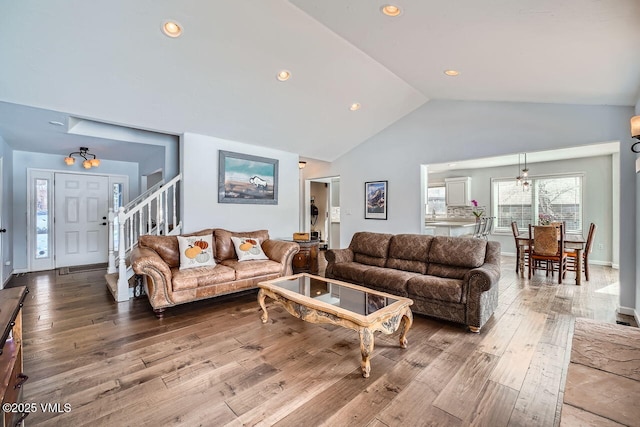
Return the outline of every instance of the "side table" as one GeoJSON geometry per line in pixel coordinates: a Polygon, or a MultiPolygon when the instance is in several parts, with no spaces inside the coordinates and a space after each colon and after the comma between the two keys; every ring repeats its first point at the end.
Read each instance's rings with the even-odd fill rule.
{"type": "Polygon", "coordinates": [[[300,245],[300,250],[294,257],[292,261],[293,272],[294,274],[303,273],[318,274],[318,259],[319,241],[295,241],[300,245]]]}

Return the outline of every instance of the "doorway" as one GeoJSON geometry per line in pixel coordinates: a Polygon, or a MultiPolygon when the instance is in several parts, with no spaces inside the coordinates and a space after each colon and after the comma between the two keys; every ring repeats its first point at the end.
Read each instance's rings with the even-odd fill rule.
{"type": "Polygon", "coordinates": [[[38,271],[71,266],[104,263],[108,262],[108,209],[114,207],[117,201],[126,202],[128,198],[128,176],[99,175],[82,173],[64,173],[40,170],[28,170],[29,187],[28,192],[27,252],[28,250],[29,271],[38,271]]]}
{"type": "Polygon", "coordinates": [[[305,180],[305,186],[304,227],[304,231],[318,233],[318,238],[326,248],[340,248],[340,177],[331,177],[305,180]],[[312,214],[317,212],[317,216],[312,214]]]}

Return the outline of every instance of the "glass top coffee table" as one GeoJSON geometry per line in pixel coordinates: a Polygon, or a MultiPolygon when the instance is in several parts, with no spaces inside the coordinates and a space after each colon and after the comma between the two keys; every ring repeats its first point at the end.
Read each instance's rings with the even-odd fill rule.
{"type": "Polygon", "coordinates": [[[374,332],[378,331],[388,334],[394,333],[403,325],[399,340],[401,348],[407,348],[406,336],[413,322],[413,318],[410,306],[414,303],[411,299],[400,297],[351,284],[304,273],[298,275],[283,277],[259,283],[258,302],[263,311],[262,322],[267,324],[268,316],[265,302],[266,296],[280,304],[284,309],[294,316],[311,323],[327,323],[355,330],[359,334],[362,359],[361,365],[363,377],[370,377],[370,359],[374,346],[374,332]]]}

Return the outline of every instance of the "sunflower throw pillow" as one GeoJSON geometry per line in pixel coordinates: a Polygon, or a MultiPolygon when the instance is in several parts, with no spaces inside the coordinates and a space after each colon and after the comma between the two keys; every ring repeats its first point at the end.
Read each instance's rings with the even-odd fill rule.
{"type": "Polygon", "coordinates": [[[202,236],[191,236],[187,237],[181,236],[177,236],[180,254],[180,269],[185,269],[206,266],[215,266],[216,264],[213,255],[212,235],[204,235],[202,236]]]}
{"type": "Polygon", "coordinates": [[[259,239],[250,237],[238,237],[232,236],[231,238],[234,245],[237,256],[239,261],[254,260],[265,260],[269,259],[262,250],[259,239]]]}

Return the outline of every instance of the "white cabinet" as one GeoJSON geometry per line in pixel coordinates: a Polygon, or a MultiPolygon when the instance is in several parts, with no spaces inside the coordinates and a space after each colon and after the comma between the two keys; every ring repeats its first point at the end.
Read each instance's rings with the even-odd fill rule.
{"type": "Polygon", "coordinates": [[[446,192],[445,194],[447,206],[471,206],[470,192],[471,182],[471,177],[456,177],[454,178],[446,178],[445,181],[446,192]]]}

